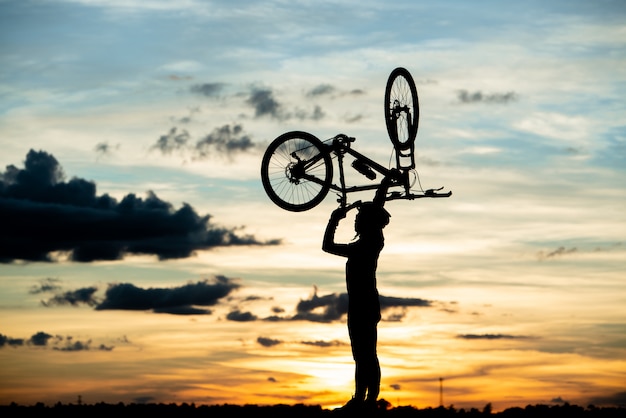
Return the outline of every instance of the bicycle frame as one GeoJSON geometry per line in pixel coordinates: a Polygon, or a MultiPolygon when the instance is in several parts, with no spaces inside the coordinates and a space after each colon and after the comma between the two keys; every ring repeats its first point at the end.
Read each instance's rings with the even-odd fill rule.
{"type": "MultiPolygon", "coordinates": [[[[347,194],[352,193],[378,189],[381,184],[374,184],[346,186],[343,159],[345,154],[351,155],[363,167],[377,172],[383,176],[391,179],[390,187],[403,187],[404,192],[393,192],[384,199],[387,201],[401,199],[411,199],[426,197],[449,197],[452,193],[436,193],[439,189],[430,189],[420,194],[411,193],[410,186],[409,171],[415,166],[403,167],[400,162],[399,157],[400,150],[396,150],[397,168],[389,169],[351,148],[350,144],[355,141],[355,138],[348,137],[342,133],[332,138],[332,143],[325,146],[324,152],[337,155],[339,174],[339,185],[331,183],[329,189],[339,193],[339,202],[341,207],[347,207],[347,194]]],[[[314,176],[307,174],[307,169],[313,166],[322,158],[322,153],[307,161],[301,161],[294,152],[293,156],[299,161],[293,169],[296,176],[300,173],[299,177],[312,182],[322,185],[323,181],[314,176]]],[[[403,157],[409,157],[413,162],[413,146],[408,154],[402,154],[403,157]]],[[[358,168],[352,167],[364,175],[369,175],[358,168]]]]}

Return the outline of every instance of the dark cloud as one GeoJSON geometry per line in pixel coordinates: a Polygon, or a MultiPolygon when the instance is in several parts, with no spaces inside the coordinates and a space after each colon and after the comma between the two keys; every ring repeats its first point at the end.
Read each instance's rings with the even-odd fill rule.
{"type": "Polygon", "coordinates": [[[431,307],[432,303],[431,301],[418,298],[407,298],[389,297],[380,295],[379,298],[382,311],[388,308],[401,307],[431,307]]]}
{"type": "Polygon", "coordinates": [[[390,386],[393,390],[397,390],[396,391],[401,389],[401,385],[399,384],[391,384],[390,386]]]}
{"type": "Polygon", "coordinates": [[[503,334],[459,334],[456,338],[473,340],[478,339],[494,340],[503,339],[528,339],[532,337],[527,336],[518,336],[503,334]]]}
{"type": "Polygon", "coordinates": [[[178,132],[178,127],[172,127],[168,133],[160,136],[155,144],[150,148],[161,151],[164,154],[170,154],[174,151],[185,150],[190,137],[189,133],[185,130],[178,132]]]}
{"type": "Polygon", "coordinates": [[[626,407],[626,391],[622,391],[606,396],[601,396],[595,397],[590,400],[591,403],[597,405],[608,405],[615,406],[623,408],[626,407]]]}
{"type": "Polygon", "coordinates": [[[29,344],[37,346],[46,346],[48,342],[53,336],[44,332],[40,331],[33,335],[32,335],[28,341],[29,344]]]}
{"type": "MultiPolygon", "coordinates": [[[[286,319],[293,320],[303,320],[326,323],[339,320],[348,312],[348,293],[343,293],[339,294],[335,293],[322,296],[317,296],[317,288],[314,292],[310,299],[300,300],[296,307],[297,314],[289,318],[284,318],[273,316],[265,319],[271,321],[282,320],[286,319]]],[[[427,300],[416,298],[406,298],[390,297],[379,295],[381,311],[394,308],[421,307],[432,307],[432,302],[427,300]]]]}
{"type": "Polygon", "coordinates": [[[283,119],[281,108],[281,106],[275,98],[272,90],[265,88],[253,88],[246,102],[254,108],[256,117],[268,116],[280,119],[283,119]]]}
{"type": "Polygon", "coordinates": [[[91,340],[85,342],[79,341],[71,341],[71,338],[64,346],[60,347],[56,346],[52,348],[55,350],[60,351],[86,351],[90,349],[91,340]]]}
{"type": "Polygon", "coordinates": [[[270,347],[281,344],[282,342],[281,340],[273,339],[265,337],[258,337],[257,339],[257,343],[265,347],[270,347]]]}
{"type": "Polygon", "coordinates": [[[274,98],[274,92],[268,88],[253,88],[246,102],[255,109],[255,117],[269,117],[284,121],[295,118],[301,120],[311,119],[312,120],[319,120],[325,117],[325,114],[320,106],[315,106],[313,110],[309,111],[301,109],[296,109],[293,111],[287,111],[283,105],[274,98]]]}
{"type": "Polygon", "coordinates": [[[48,307],[52,306],[65,305],[77,306],[83,304],[90,306],[96,306],[98,303],[93,294],[97,291],[97,287],[86,287],[56,295],[52,298],[46,301],[42,301],[43,305],[48,307]]]}
{"type": "Polygon", "coordinates": [[[256,145],[248,134],[245,133],[241,124],[232,125],[227,125],[214,129],[214,131],[198,141],[195,145],[194,150],[194,157],[198,159],[203,159],[215,154],[231,156],[236,153],[247,151],[256,147],[256,145]]]}
{"type": "Polygon", "coordinates": [[[238,310],[234,310],[227,314],[227,319],[232,321],[241,322],[245,322],[254,321],[258,319],[255,315],[250,312],[242,312],[238,310]]]}
{"type": "Polygon", "coordinates": [[[65,339],[62,337],[57,337],[57,344],[51,349],[58,351],[71,352],[96,350],[99,351],[111,351],[116,347],[112,346],[108,346],[101,344],[95,348],[92,348],[92,340],[83,341],[77,340],[70,336],[65,337],[65,339]]]}
{"type": "Polygon", "coordinates": [[[151,402],[155,402],[157,400],[155,397],[151,396],[141,396],[133,398],[133,402],[135,403],[142,404],[146,404],[151,402]]]}
{"type": "Polygon", "coordinates": [[[270,382],[275,383],[278,381],[273,377],[269,377],[267,380],[270,382]]]}
{"type": "Polygon", "coordinates": [[[300,300],[296,308],[298,313],[291,319],[298,320],[306,320],[314,322],[330,322],[341,319],[342,316],[347,313],[348,307],[348,297],[347,293],[337,294],[330,294],[319,297],[316,290],[310,299],[300,300]],[[320,308],[322,308],[322,313],[314,312],[320,308]]]}
{"type": "Polygon", "coordinates": [[[187,284],[179,287],[169,288],[151,288],[145,289],[137,287],[130,283],[112,284],[107,289],[104,300],[96,306],[96,310],[150,310],[156,313],[185,314],[210,314],[211,310],[194,308],[198,306],[204,307],[216,305],[219,300],[227,296],[240,286],[234,280],[223,276],[218,276],[211,280],[206,280],[187,284]]]}
{"type": "Polygon", "coordinates": [[[155,313],[159,313],[177,315],[207,315],[212,314],[213,311],[209,309],[193,307],[194,306],[175,306],[171,307],[154,308],[152,311],[155,313]]]}
{"type": "Polygon", "coordinates": [[[216,97],[221,92],[225,85],[224,83],[214,82],[216,83],[210,83],[196,84],[191,86],[190,89],[191,93],[202,95],[208,97],[216,97]]]}
{"type": "Polygon", "coordinates": [[[459,90],[457,93],[458,100],[462,103],[488,103],[505,104],[511,102],[516,101],[518,98],[517,94],[513,92],[485,94],[479,91],[471,93],[466,90],[459,90]]]}
{"type": "Polygon", "coordinates": [[[60,282],[60,280],[56,278],[44,278],[46,279],[41,279],[39,284],[33,286],[29,292],[31,294],[38,294],[42,293],[53,292],[61,289],[61,285],[56,284],[60,282]]]}
{"type": "Polygon", "coordinates": [[[279,241],[260,242],[250,235],[239,235],[236,229],[222,228],[211,224],[209,215],[199,216],[188,203],[176,210],[169,203],[158,198],[153,192],[148,192],[146,199],[139,198],[134,194],[128,194],[120,202],[106,194],[97,196],[95,183],[75,177],[66,183],[61,166],[53,156],[45,152],[32,150],[27,154],[24,170],[11,165],[0,176],[0,262],[11,262],[18,259],[32,261],[53,261],[53,252],[67,252],[73,261],[86,262],[98,260],[120,260],[127,254],[142,254],[155,255],[160,259],[182,258],[192,255],[195,251],[209,249],[220,246],[277,244],[279,241]]]}
{"type": "Polygon", "coordinates": [[[0,348],[3,348],[5,345],[15,347],[24,345],[24,339],[13,338],[2,334],[0,334],[0,348]]]}
{"type": "MultiPolygon", "coordinates": [[[[269,116],[276,119],[283,121],[295,118],[299,120],[320,120],[325,117],[325,113],[319,105],[315,106],[312,111],[303,110],[298,108],[293,111],[286,111],[283,105],[275,99],[273,91],[269,89],[253,89],[247,101],[248,104],[254,107],[255,111],[255,117],[269,116]]],[[[324,87],[312,90],[317,94],[326,94],[321,91],[326,89],[328,94],[328,87],[324,87]]]]}

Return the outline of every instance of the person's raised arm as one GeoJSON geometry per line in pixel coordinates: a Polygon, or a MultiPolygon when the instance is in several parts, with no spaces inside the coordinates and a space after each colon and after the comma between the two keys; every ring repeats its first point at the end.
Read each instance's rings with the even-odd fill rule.
{"type": "Polygon", "coordinates": [[[326,228],[323,240],[322,247],[323,251],[333,254],[343,256],[347,256],[346,252],[347,248],[347,244],[339,244],[335,243],[335,234],[338,224],[341,219],[345,218],[346,214],[345,208],[339,208],[332,212],[326,228]]]}
{"type": "Polygon", "coordinates": [[[386,201],[387,192],[393,181],[391,176],[385,176],[382,181],[376,192],[375,196],[373,200],[373,203],[381,207],[383,207],[386,201]]]}

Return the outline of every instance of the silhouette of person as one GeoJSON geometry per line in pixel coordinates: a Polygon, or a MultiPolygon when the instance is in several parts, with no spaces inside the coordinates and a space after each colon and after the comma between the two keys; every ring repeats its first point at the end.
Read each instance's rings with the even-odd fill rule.
{"type": "Polygon", "coordinates": [[[375,409],[380,387],[381,372],[377,355],[377,325],[381,318],[379,298],[376,281],[376,272],[379,255],[384,245],[383,228],[389,223],[390,215],[383,207],[389,183],[389,179],[384,179],[379,188],[373,201],[361,204],[355,219],[355,241],[345,244],[335,243],[335,232],[340,220],[346,216],[346,208],[338,208],[331,215],[324,236],[322,249],[326,252],[347,258],[346,267],[346,281],[348,296],[348,314],[347,321],[353,356],[355,363],[355,396],[343,407],[347,409],[366,407],[375,409]]]}

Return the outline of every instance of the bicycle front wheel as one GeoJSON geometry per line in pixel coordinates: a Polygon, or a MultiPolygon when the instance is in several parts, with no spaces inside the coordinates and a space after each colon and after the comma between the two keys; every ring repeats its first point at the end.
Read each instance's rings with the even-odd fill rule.
{"type": "Polygon", "coordinates": [[[297,212],[308,210],[318,205],[326,196],[329,190],[332,179],[333,169],[331,156],[321,141],[309,133],[298,131],[292,131],[284,134],[275,139],[268,147],[263,157],[261,168],[261,175],[263,186],[269,198],[277,205],[286,210],[297,212]]]}
{"type": "Polygon", "coordinates": [[[386,125],[390,138],[396,149],[402,150],[406,150],[412,147],[417,133],[419,120],[419,107],[417,91],[414,81],[409,71],[404,68],[398,67],[392,71],[388,79],[385,91],[385,98],[384,109],[386,125]]]}

